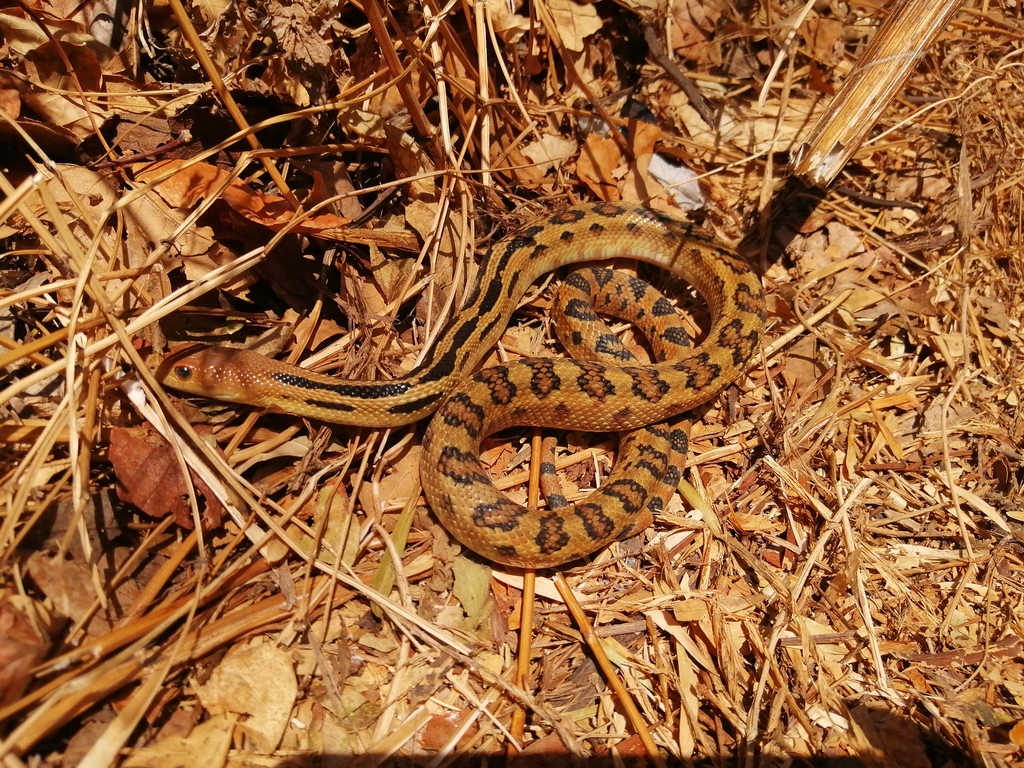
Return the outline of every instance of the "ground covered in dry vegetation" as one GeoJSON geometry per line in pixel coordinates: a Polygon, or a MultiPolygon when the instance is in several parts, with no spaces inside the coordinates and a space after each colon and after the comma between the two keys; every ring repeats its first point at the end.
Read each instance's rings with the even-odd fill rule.
{"type": "MultiPolygon", "coordinates": [[[[553,765],[644,756],[652,742],[667,763],[898,765],[902,766],[1021,765],[1024,740],[1024,589],[1021,497],[1024,118],[1024,31],[1019,4],[969,3],[929,50],[879,124],[827,193],[806,189],[787,176],[786,162],[878,28],[885,4],[628,0],[455,3],[177,4],[95,5],[27,2],[0,8],[0,467],[0,759],[3,765],[476,765],[484,755],[531,755],[553,765]],[[769,330],[763,353],[744,378],[701,414],[680,493],[651,529],[564,573],[593,630],[581,631],[549,573],[539,573],[523,657],[523,574],[491,566],[456,545],[433,518],[418,489],[419,426],[389,431],[343,428],[160,391],[147,366],[149,356],[189,339],[246,346],[323,371],[383,380],[408,371],[472,283],[478,256],[493,239],[540,214],[583,199],[638,200],[669,208],[682,198],[760,271],[769,299],[769,330]],[[602,650],[638,713],[634,718],[593,661],[602,650]],[[672,62],[690,77],[704,104],[685,96],[672,62]],[[683,185],[681,165],[700,177],[683,185]]],[[[553,292],[538,285],[489,360],[559,353],[546,320],[553,292]]],[[[557,454],[570,493],[598,484],[615,456],[611,437],[569,434],[557,454]]],[[[527,498],[531,434],[488,441],[484,460],[513,498],[527,498]]]]}

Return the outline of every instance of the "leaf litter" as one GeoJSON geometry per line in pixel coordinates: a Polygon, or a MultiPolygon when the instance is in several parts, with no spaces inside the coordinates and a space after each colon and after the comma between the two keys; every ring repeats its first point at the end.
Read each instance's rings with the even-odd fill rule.
{"type": "MultiPolygon", "coordinates": [[[[873,4],[761,4],[744,13],[724,2],[635,2],[384,6],[372,0],[316,6],[206,4],[148,8],[139,34],[119,35],[86,6],[23,5],[0,12],[2,174],[0,340],[3,517],[0,531],[0,752],[11,765],[309,764],[314,755],[359,764],[438,764],[520,752],[519,761],[643,757],[648,738],[667,759],[772,765],[826,758],[899,765],[1018,765],[1024,740],[1024,601],[1021,586],[1021,387],[1022,55],[1018,6],[969,5],[940,36],[827,194],[788,184],[785,163],[873,37],[882,15],[873,4]],[[523,574],[490,567],[452,542],[426,509],[417,478],[420,430],[339,430],[238,406],[158,396],[144,361],[183,339],[245,345],[339,375],[386,379],[411,369],[474,281],[477,254],[504,232],[577,199],[642,200],[670,208],[665,184],[695,184],[667,163],[695,170],[702,216],[761,271],[769,296],[765,353],[744,379],[701,413],[681,491],[651,529],[565,572],[591,628],[575,623],[551,574],[540,574],[527,612],[523,574]],[[714,126],[645,51],[648,27],[713,108],[714,126]],[[598,647],[638,712],[639,729],[593,660],[598,647]],[[533,644],[520,659],[524,620],[533,644]]],[[[604,436],[568,434],[556,457],[570,499],[579,498],[609,470],[616,445],[604,436]]],[[[557,354],[545,317],[552,299],[546,282],[533,290],[487,364],[520,355],[557,354]]],[[[513,498],[528,499],[530,435],[488,439],[483,456],[513,498]]]]}

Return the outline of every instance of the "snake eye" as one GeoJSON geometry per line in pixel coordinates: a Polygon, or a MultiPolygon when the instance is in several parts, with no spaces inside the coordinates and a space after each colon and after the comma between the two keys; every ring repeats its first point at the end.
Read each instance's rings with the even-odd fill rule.
{"type": "Polygon", "coordinates": [[[181,380],[184,381],[191,379],[193,371],[191,367],[182,365],[174,368],[175,375],[181,380]]]}

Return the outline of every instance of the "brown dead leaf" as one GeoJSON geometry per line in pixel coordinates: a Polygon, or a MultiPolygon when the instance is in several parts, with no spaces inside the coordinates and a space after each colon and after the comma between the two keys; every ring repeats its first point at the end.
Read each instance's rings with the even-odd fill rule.
{"type": "Polygon", "coordinates": [[[538,167],[523,153],[519,147],[504,148],[496,141],[491,148],[491,153],[496,159],[494,167],[498,169],[505,169],[509,176],[521,184],[530,188],[535,188],[541,184],[545,177],[544,171],[538,167]]]}
{"type": "Polygon", "coordinates": [[[1024,720],[1018,720],[1009,731],[1009,737],[1012,743],[1021,749],[1024,749],[1024,720]]]}
{"type": "Polygon", "coordinates": [[[599,199],[607,201],[616,201],[620,198],[616,177],[623,162],[623,156],[617,144],[612,139],[591,134],[586,138],[577,163],[577,173],[579,177],[599,199]]]}
{"type": "MultiPolygon", "coordinates": [[[[428,750],[439,750],[447,744],[466,720],[473,715],[474,710],[464,708],[457,711],[449,711],[432,715],[419,734],[419,742],[421,747],[428,750]]],[[[460,747],[467,747],[480,728],[473,724],[462,736],[456,745],[456,750],[460,747]]]]}
{"type": "Polygon", "coordinates": [[[298,691],[298,687],[290,654],[277,646],[264,642],[232,647],[204,684],[196,686],[196,691],[202,704],[214,714],[221,715],[228,713],[249,716],[240,726],[253,739],[256,750],[265,753],[270,752],[277,748],[286,729],[298,691]]]}
{"type": "Polygon", "coordinates": [[[951,186],[948,177],[933,169],[927,169],[893,176],[886,187],[886,196],[894,200],[907,200],[912,201],[935,200],[949,193],[951,186]]]}
{"type": "MultiPolygon", "coordinates": [[[[26,59],[26,70],[30,80],[42,83],[45,90],[30,90],[22,95],[24,104],[46,123],[62,127],[70,131],[81,141],[94,134],[94,119],[102,120],[108,116],[96,101],[90,104],[90,112],[83,109],[76,97],[76,82],[56,48],[57,43],[49,41],[34,50],[31,58],[26,59]]],[[[75,75],[81,72],[81,87],[88,91],[100,91],[101,68],[94,52],[87,46],[68,45],[61,42],[60,51],[72,61],[75,75]]]]}
{"type": "Polygon", "coordinates": [[[32,679],[34,666],[47,652],[50,646],[50,640],[37,618],[26,613],[26,608],[31,613],[35,613],[42,608],[22,596],[6,594],[0,599],[0,708],[9,705],[20,697],[32,679]]]}
{"type": "Polygon", "coordinates": [[[135,166],[135,179],[141,183],[148,183],[166,173],[177,169],[170,178],[154,184],[154,191],[170,205],[188,210],[220,191],[220,199],[247,221],[275,231],[287,230],[294,233],[307,234],[338,241],[372,244],[404,250],[418,250],[418,241],[410,232],[348,227],[349,219],[332,213],[319,213],[295,222],[295,213],[290,204],[281,197],[259,193],[237,179],[221,190],[228,173],[208,164],[179,160],[169,160],[135,166]]]}
{"type": "Polygon", "coordinates": [[[14,80],[8,76],[0,73],[0,110],[8,117],[15,121],[19,118],[21,110],[21,96],[14,80]]]}
{"type": "MultiPolygon", "coordinates": [[[[70,559],[60,556],[52,557],[40,550],[29,555],[26,569],[38,588],[47,598],[48,604],[58,614],[76,621],[84,619],[93,608],[96,601],[90,566],[84,559],[70,559]]],[[[87,627],[87,633],[109,629],[110,623],[104,615],[96,614],[87,627]]],[[[126,559],[122,552],[121,560],[126,559]]]]}
{"type": "Polygon", "coordinates": [[[523,147],[522,153],[535,164],[538,171],[546,175],[550,170],[560,168],[562,164],[576,154],[578,147],[577,143],[549,133],[543,133],[539,140],[530,143],[523,147]]]}
{"type": "Polygon", "coordinates": [[[461,555],[453,560],[452,567],[454,578],[453,593],[460,602],[464,611],[470,622],[474,626],[478,625],[486,615],[485,607],[490,597],[490,568],[461,555]]]}
{"type": "Polygon", "coordinates": [[[322,529],[322,541],[328,542],[332,548],[333,552],[324,551],[321,546],[321,539],[310,536],[305,528],[289,527],[293,539],[302,550],[314,554],[332,564],[335,560],[334,553],[340,552],[342,562],[349,566],[354,563],[359,552],[360,524],[349,509],[349,498],[343,480],[335,479],[319,489],[318,493],[304,507],[304,513],[309,517],[317,520],[322,529]]]}
{"type": "Polygon", "coordinates": [[[416,178],[433,172],[437,169],[426,152],[410,134],[390,124],[385,124],[384,133],[391,157],[400,176],[409,179],[409,194],[412,199],[436,200],[437,190],[435,179],[429,175],[425,178],[416,178]]]}
{"type": "Polygon", "coordinates": [[[547,756],[552,758],[552,765],[558,765],[562,759],[570,763],[572,755],[557,734],[550,734],[533,741],[510,761],[510,766],[525,765],[533,765],[533,760],[540,756],[547,756]]]}
{"type": "Polygon", "coordinates": [[[20,9],[5,7],[4,13],[0,14],[0,29],[5,43],[13,53],[24,56],[31,53],[40,46],[46,44],[49,40],[45,29],[28,17],[26,13],[20,9]]]}
{"type": "Polygon", "coordinates": [[[329,317],[314,318],[308,315],[301,315],[294,310],[289,309],[284,312],[280,322],[283,327],[291,328],[293,336],[300,339],[310,338],[307,345],[310,350],[318,350],[327,344],[345,335],[347,331],[341,324],[329,317]]]}
{"type": "Polygon", "coordinates": [[[897,765],[903,768],[928,768],[933,764],[929,758],[919,730],[913,721],[901,716],[884,705],[873,703],[867,703],[851,710],[851,714],[873,751],[885,756],[887,765],[897,765]]]}
{"type": "Polygon", "coordinates": [[[320,96],[335,50],[324,37],[318,10],[303,3],[281,3],[274,5],[265,31],[286,55],[273,57],[262,78],[275,92],[285,95],[298,106],[306,107],[310,104],[310,91],[320,96]]]}
{"type": "Polygon", "coordinates": [[[672,23],[670,27],[669,47],[684,59],[700,63],[710,61],[709,40],[723,14],[723,3],[718,0],[684,0],[670,4],[672,23]]]}
{"type": "Polygon", "coordinates": [[[348,309],[349,316],[357,320],[360,325],[370,324],[383,318],[388,302],[383,293],[381,288],[376,281],[367,281],[364,274],[352,264],[346,264],[342,272],[342,278],[345,290],[343,295],[351,297],[352,307],[348,309]]]}
{"type": "Polygon", "coordinates": [[[811,17],[806,20],[802,30],[807,46],[807,53],[816,60],[830,67],[834,67],[843,60],[845,46],[842,36],[844,27],[843,23],[837,19],[824,17],[811,17]]]}
{"type": "MultiPolygon", "coordinates": [[[[174,453],[168,443],[150,427],[146,426],[131,428],[117,428],[111,431],[109,455],[117,480],[118,497],[153,517],[173,516],[177,524],[186,529],[194,527],[187,489],[174,453]]],[[[206,508],[203,514],[204,523],[210,527],[219,527],[225,510],[210,489],[201,479],[193,475],[192,480],[197,494],[206,500],[206,508]]]]}
{"type": "Polygon", "coordinates": [[[660,183],[649,175],[649,165],[654,154],[656,145],[662,134],[661,129],[655,124],[644,122],[634,122],[630,136],[634,160],[628,169],[622,183],[622,200],[634,202],[646,201],[652,199],[659,205],[662,197],[659,193],[664,189],[660,183]]]}
{"type": "MultiPolygon", "coordinates": [[[[826,227],[802,237],[795,237],[787,249],[802,273],[812,279],[820,279],[832,273],[835,264],[864,251],[863,236],[858,232],[839,222],[830,222],[826,227]]],[[[850,275],[856,280],[857,273],[850,275]]],[[[854,263],[843,264],[844,268],[854,263]]]]}
{"type": "Polygon", "coordinates": [[[235,728],[235,718],[219,714],[196,726],[188,736],[170,736],[150,745],[133,749],[123,764],[124,768],[181,768],[185,766],[200,764],[213,767],[225,765],[230,749],[235,728]]]}
{"type": "Polygon", "coordinates": [[[760,533],[778,534],[785,530],[785,526],[778,522],[759,515],[734,512],[727,515],[728,522],[737,530],[745,535],[760,533]]]}
{"type": "Polygon", "coordinates": [[[364,511],[378,519],[383,512],[383,506],[398,507],[404,505],[413,493],[419,493],[419,470],[422,451],[418,445],[408,449],[394,465],[393,471],[383,477],[376,483],[363,483],[360,489],[359,496],[360,503],[364,511]]]}
{"type": "Polygon", "coordinates": [[[786,360],[783,375],[794,397],[803,396],[827,370],[818,353],[818,340],[811,336],[806,336],[795,343],[791,348],[790,353],[786,360]]]}
{"type": "MultiPolygon", "coordinates": [[[[250,221],[277,231],[288,227],[291,231],[309,234],[317,234],[326,229],[338,229],[348,224],[348,219],[329,213],[316,214],[297,224],[292,224],[295,214],[289,203],[281,197],[259,193],[237,178],[220,192],[220,198],[234,210],[250,221]]],[[[146,183],[169,171],[177,169],[171,177],[154,185],[155,190],[169,205],[189,209],[218,192],[230,174],[209,164],[175,160],[143,164],[135,167],[135,179],[141,183],[146,183]]]]}
{"type": "MultiPolygon", "coordinates": [[[[380,294],[385,303],[389,304],[399,299],[400,293],[409,283],[411,277],[417,272],[417,259],[413,257],[404,257],[387,254],[375,246],[370,245],[370,261],[371,271],[374,281],[380,289],[380,294]]],[[[377,312],[384,310],[382,305],[377,312]]]]}
{"type": "Polygon", "coordinates": [[[509,44],[516,44],[531,27],[530,19],[524,16],[513,13],[507,0],[487,0],[487,9],[491,23],[497,35],[509,44]]]}
{"type": "Polygon", "coordinates": [[[603,22],[599,16],[594,5],[579,3],[572,0],[548,0],[548,7],[557,27],[557,32],[565,47],[574,52],[583,52],[585,43],[584,39],[602,28],[603,22]]]}

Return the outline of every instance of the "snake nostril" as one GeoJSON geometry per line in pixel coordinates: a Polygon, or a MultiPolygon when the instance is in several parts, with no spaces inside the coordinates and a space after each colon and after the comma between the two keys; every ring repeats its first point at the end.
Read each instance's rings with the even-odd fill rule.
{"type": "Polygon", "coordinates": [[[174,369],[175,373],[179,380],[186,381],[191,379],[193,371],[191,367],[181,365],[183,366],[178,366],[174,369]]]}

